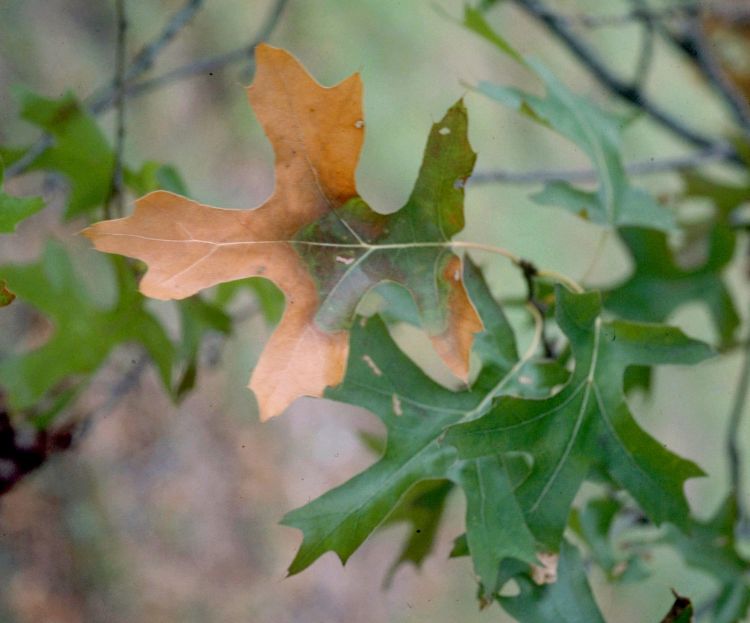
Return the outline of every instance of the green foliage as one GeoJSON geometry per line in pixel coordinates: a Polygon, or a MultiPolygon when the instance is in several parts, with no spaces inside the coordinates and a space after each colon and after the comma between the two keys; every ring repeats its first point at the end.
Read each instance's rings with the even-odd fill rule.
{"type": "Polygon", "coordinates": [[[658,231],[635,228],[621,228],[618,233],[634,261],[634,271],[626,281],[608,292],[605,298],[605,307],[624,318],[652,322],[664,322],[679,308],[691,302],[695,302],[706,306],[711,316],[722,344],[726,345],[731,342],[740,323],[740,319],[728,289],[722,277],[722,273],[733,259],[735,246],[735,234],[727,225],[719,224],[712,228],[708,240],[708,251],[706,260],[701,265],[685,269],[678,265],[668,244],[666,235],[658,231]]]}
{"type": "Polygon", "coordinates": [[[183,195],[189,194],[185,183],[177,170],[172,165],[166,165],[153,161],[148,161],[143,164],[139,170],[135,171],[126,169],[124,176],[124,180],[126,184],[132,191],[138,195],[144,195],[155,190],[165,190],[183,195]]]}
{"type": "Polygon", "coordinates": [[[298,573],[327,551],[335,551],[343,561],[388,517],[405,494],[420,482],[447,478],[462,487],[467,499],[467,525],[469,545],[477,572],[489,593],[495,589],[499,564],[504,557],[516,557],[530,562],[534,560],[534,543],[512,494],[510,481],[503,461],[497,458],[456,462],[456,452],[441,441],[447,427],[475,417],[487,409],[493,397],[509,392],[538,394],[565,379],[565,372],[549,364],[520,365],[512,333],[502,311],[491,297],[478,269],[468,262],[463,277],[486,328],[476,343],[476,351],[482,362],[482,369],[471,389],[461,392],[450,391],[431,380],[395,345],[383,321],[376,317],[355,324],[346,378],[340,386],[327,392],[326,397],[368,408],[382,420],[389,434],[384,454],[372,467],[340,486],[285,517],[282,523],[301,529],[305,535],[302,545],[290,568],[290,573],[298,573]],[[489,525],[477,519],[499,511],[503,521],[489,525]],[[486,485],[505,487],[506,496],[487,495],[486,485]],[[487,374],[493,374],[493,387],[487,387],[487,374]]]}
{"type": "Polygon", "coordinates": [[[158,321],[144,307],[144,298],[137,290],[135,279],[122,259],[114,258],[107,260],[118,286],[118,298],[111,309],[103,309],[98,306],[75,273],[68,254],[59,243],[49,243],[39,263],[24,265],[8,265],[0,267],[0,276],[19,298],[49,317],[55,328],[54,334],[44,345],[28,352],[21,352],[5,357],[0,363],[0,383],[4,386],[10,406],[17,409],[30,408],[66,379],[92,373],[98,369],[115,346],[125,342],[139,342],[147,350],[157,367],[165,387],[170,388],[174,351],[173,346],[158,321]]]}
{"type": "Polygon", "coordinates": [[[514,578],[521,592],[515,597],[498,597],[498,601],[508,613],[524,623],[548,623],[553,620],[565,623],[603,623],[604,619],[593,597],[586,575],[580,553],[575,547],[566,541],[562,541],[560,549],[560,557],[557,572],[557,582],[540,586],[536,583],[528,571],[520,571],[516,568],[515,573],[506,575],[506,579],[514,578]]]}
{"type": "Polygon", "coordinates": [[[114,157],[104,134],[96,122],[72,93],[67,93],[58,99],[44,98],[20,87],[16,92],[21,108],[21,118],[48,132],[53,138],[53,144],[34,159],[29,169],[62,173],[71,184],[66,211],[66,218],[72,218],[97,208],[107,201],[111,192],[114,157]]]}
{"type": "Polygon", "coordinates": [[[576,364],[570,380],[560,392],[545,400],[529,400],[511,396],[497,401],[490,412],[478,419],[452,428],[446,435],[446,443],[456,446],[462,458],[475,458],[499,452],[517,451],[530,453],[534,459],[534,470],[517,488],[516,493],[534,535],[545,547],[556,550],[566,525],[573,499],[592,466],[597,466],[634,497],[655,523],[669,521],[684,526],[688,508],[682,489],[685,479],[702,475],[702,471],[693,464],[671,453],[642,430],[634,420],[624,399],[622,377],[628,365],[651,365],[659,363],[697,363],[712,354],[704,344],[688,338],[678,330],[656,325],[641,325],[624,321],[604,322],[600,318],[601,307],[598,293],[573,294],[558,285],[557,292],[557,322],[570,341],[576,364]]]}

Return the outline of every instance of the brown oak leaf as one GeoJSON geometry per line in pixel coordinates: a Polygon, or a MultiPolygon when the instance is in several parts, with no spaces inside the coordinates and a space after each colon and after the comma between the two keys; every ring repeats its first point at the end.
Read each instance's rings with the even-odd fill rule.
{"type": "Polygon", "coordinates": [[[325,387],[336,385],[343,379],[347,357],[350,327],[359,299],[381,280],[397,281],[411,292],[438,353],[458,376],[466,378],[473,334],[483,327],[462,285],[460,259],[452,253],[450,238],[463,228],[463,183],[471,172],[475,157],[466,139],[466,111],[459,101],[432,130],[417,184],[405,207],[388,216],[372,211],[356,192],[355,171],[364,136],[361,81],[357,73],[332,88],[321,87],[290,53],[264,44],[256,48],[256,77],[247,91],[249,100],[275,151],[275,189],[269,200],[253,210],[234,210],[211,207],[165,191],[157,191],[138,199],[132,216],[96,224],[83,231],[99,250],[139,258],[149,266],[139,288],[147,296],[162,299],[181,299],[218,283],[254,276],[271,279],[287,296],[284,315],[261,355],[249,383],[257,398],[262,421],[280,413],[299,396],[321,396],[325,387]]]}

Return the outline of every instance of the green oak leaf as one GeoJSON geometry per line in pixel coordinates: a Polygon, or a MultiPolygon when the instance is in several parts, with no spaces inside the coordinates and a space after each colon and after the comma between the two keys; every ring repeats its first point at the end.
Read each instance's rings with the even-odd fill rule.
{"type": "Polygon", "coordinates": [[[173,355],[173,346],[159,323],[144,307],[144,297],[137,292],[135,280],[129,268],[123,260],[114,258],[108,260],[116,273],[119,297],[112,309],[102,309],[94,303],[86,289],[86,281],[74,272],[70,257],[61,245],[50,242],[39,263],[23,265],[5,265],[0,268],[0,278],[6,281],[19,298],[48,316],[55,326],[55,332],[45,344],[29,352],[12,354],[0,360],[0,380],[11,406],[16,409],[26,409],[33,406],[60,382],[67,378],[90,373],[96,370],[116,346],[125,342],[137,342],[143,345],[151,356],[165,385],[169,389],[173,355]]]}
{"type": "Polygon", "coordinates": [[[479,10],[466,7],[464,25],[487,40],[538,77],[545,86],[546,94],[542,97],[513,88],[499,86],[485,81],[479,83],[477,89],[489,97],[526,115],[569,139],[587,155],[597,173],[599,184],[595,192],[578,188],[565,181],[554,181],[547,184],[542,191],[531,197],[538,203],[544,205],[556,205],[597,224],[611,227],[640,226],[663,230],[673,229],[675,225],[673,215],[644,190],[631,185],[625,172],[620,145],[623,119],[603,110],[587,99],[574,93],[554,76],[550,70],[537,60],[523,57],[490,27],[479,10]]]}
{"type": "Polygon", "coordinates": [[[346,377],[341,385],[326,392],[328,398],[357,405],[373,412],[384,422],[388,431],[388,440],[384,454],[374,465],[340,486],[285,516],[282,523],[303,530],[304,540],[288,571],[293,574],[304,569],[326,551],[336,551],[343,563],[371,533],[384,521],[407,491],[419,481],[446,477],[450,467],[455,460],[455,451],[438,443],[438,439],[447,425],[458,421],[478,403],[479,397],[469,392],[453,392],[432,381],[401,352],[390,337],[384,323],[376,316],[354,326],[346,377]]]}
{"type": "Polygon", "coordinates": [[[481,595],[484,600],[501,589],[500,563],[505,559],[511,558],[533,564],[537,562],[535,556],[535,540],[524,519],[523,513],[514,494],[514,486],[501,455],[460,461],[451,470],[454,479],[462,488],[466,496],[466,541],[476,574],[481,580],[481,595]]]}
{"type": "Polygon", "coordinates": [[[534,400],[506,396],[496,400],[489,412],[481,418],[454,426],[446,433],[445,442],[454,445],[465,460],[510,451],[529,452],[535,461],[531,472],[515,491],[535,538],[549,548],[557,550],[575,496],[591,468],[597,465],[634,497],[654,522],[672,521],[684,527],[688,509],[683,490],[684,480],[704,474],[696,465],[673,454],[639,427],[631,414],[623,394],[623,374],[629,365],[652,365],[662,363],[697,363],[713,354],[707,345],[689,338],[677,329],[665,326],[618,321],[602,322],[600,295],[595,292],[575,294],[560,286],[556,286],[556,316],[558,324],[570,341],[575,359],[575,370],[565,387],[552,397],[534,400]]]}
{"type": "Polygon", "coordinates": [[[722,272],[728,267],[734,255],[736,235],[727,225],[717,224],[712,228],[709,238],[708,256],[702,265],[691,268],[681,268],[676,261],[664,233],[640,228],[622,228],[618,232],[634,262],[634,271],[625,281],[604,294],[604,307],[624,318],[649,322],[665,322],[675,310],[688,303],[695,302],[704,304],[708,309],[722,344],[731,342],[740,320],[731,295],[722,277],[722,272]]]}
{"type": "Polygon", "coordinates": [[[735,530],[738,519],[738,511],[736,501],[731,495],[721,505],[712,517],[704,521],[693,518],[689,520],[689,530],[684,533],[670,528],[662,541],[676,547],[689,566],[706,571],[719,581],[719,593],[711,609],[714,623],[731,623],[746,619],[750,605],[750,559],[740,553],[735,530]]]}
{"type": "Polygon", "coordinates": [[[512,576],[519,588],[519,595],[511,597],[498,596],[497,600],[508,613],[522,623],[604,623],[604,619],[591,591],[579,551],[567,541],[562,541],[557,570],[557,581],[551,584],[537,585],[528,572],[518,573],[512,576]]]}
{"type": "MultiPolygon", "coordinates": [[[[327,551],[335,551],[344,563],[357,548],[399,505],[418,482],[449,479],[462,487],[467,498],[467,523],[469,545],[477,572],[487,592],[496,586],[500,561],[506,557],[515,557],[528,562],[534,562],[534,542],[511,491],[510,479],[501,457],[457,462],[455,450],[440,441],[447,426],[478,416],[489,407],[494,396],[507,392],[538,394],[543,390],[532,385],[538,380],[553,385],[564,381],[566,374],[562,368],[552,375],[553,366],[546,364],[542,373],[535,373],[536,364],[520,365],[515,343],[502,310],[492,298],[476,267],[467,260],[463,278],[485,327],[485,333],[474,340],[484,362],[497,373],[492,382],[481,371],[472,389],[459,392],[449,390],[431,380],[396,346],[382,320],[378,316],[355,323],[346,376],[341,385],[326,392],[326,397],[366,408],[377,415],[386,426],[388,438],[384,454],[374,465],[345,483],[286,516],[281,523],[303,530],[303,542],[289,570],[292,574],[302,570],[327,551]],[[489,517],[496,521],[482,522],[481,517],[489,517]]],[[[441,512],[436,504],[432,514],[441,512]]]]}
{"type": "Polygon", "coordinates": [[[111,190],[114,156],[105,136],[94,119],[72,93],[68,93],[57,99],[42,97],[19,87],[16,92],[21,105],[21,117],[47,132],[53,137],[53,144],[33,160],[28,170],[57,171],[66,176],[70,183],[70,192],[65,217],[72,218],[104,204],[111,190]]]}
{"type": "Polygon", "coordinates": [[[44,208],[44,200],[40,197],[18,197],[9,195],[3,191],[3,178],[4,170],[2,160],[0,158],[0,233],[13,233],[19,222],[44,208]]]}

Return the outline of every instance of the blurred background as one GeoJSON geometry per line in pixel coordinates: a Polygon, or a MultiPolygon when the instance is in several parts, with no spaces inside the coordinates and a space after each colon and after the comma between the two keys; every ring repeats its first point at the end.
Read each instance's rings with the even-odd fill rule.
{"type": "MultiPolygon", "coordinates": [[[[480,612],[475,598],[476,586],[469,559],[447,560],[452,541],[462,530],[463,498],[454,496],[434,554],[421,569],[400,567],[390,588],[381,586],[408,528],[396,524],[370,538],[345,567],[330,553],[297,577],[284,578],[302,535],[277,523],[283,514],[351,477],[375,459],[358,439],[361,431],[382,432],[374,415],[321,400],[301,399],[283,416],[261,426],[252,394],[244,386],[271,329],[249,291],[232,303],[238,326],[229,340],[215,335],[202,346],[196,389],[178,407],[166,396],[152,367],[141,365],[137,348],[117,350],[76,405],[76,412],[92,416],[74,449],[57,455],[0,500],[0,621],[11,623],[137,622],[377,623],[509,621],[496,606],[480,612]],[[134,370],[140,365],[135,381],[113,398],[113,388],[134,370]]],[[[539,90],[539,86],[483,41],[460,26],[461,0],[287,1],[268,42],[291,50],[320,82],[330,86],[357,70],[363,74],[367,136],[358,174],[359,191],[375,209],[386,212],[400,208],[412,188],[429,128],[459,97],[465,97],[478,170],[586,167],[586,157],[565,141],[470,90],[479,79],[539,90]]],[[[147,159],[170,163],[180,172],[193,199],[218,206],[248,208],[260,204],[273,189],[273,154],[245,98],[251,64],[240,62],[164,86],[127,100],[124,160],[134,166],[147,159]]],[[[53,98],[70,90],[84,98],[112,79],[116,31],[114,2],[79,0],[0,0],[0,144],[22,145],[36,140],[39,130],[18,119],[15,84],[53,98]]],[[[617,239],[565,212],[532,204],[527,195],[537,187],[468,184],[464,239],[499,245],[593,286],[612,284],[628,274],[631,266],[617,239]]],[[[727,356],[694,368],[660,368],[651,397],[636,396],[631,403],[640,423],[679,454],[692,458],[710,475],[687,486],[691,504],[699,516],[710,516],[727,490],[722,432],[738,370],[738,357],[727,356]]],[[[5,189],[14,194],[42,194],[50,206],[0,240],[0,263],[34,261],[50,238],[64,242],[94,293],[104,301],[113,296],[109,276],[78,232],[83,221],[60,224],[65,189],[40,172],[8,180],[5,189]]],[[[160,56],[153,74],[250,43],[276,6],[275,1],[211,0],[160,56]]],[[[704,576],[685,567],[675,553],[657,548],[648,564],[653,574],[646,582],[612,587],[593,574],[597,600],[613,622],[658,620],[672,604],[671,587],[698,600],[713,590],[704,576]]],[[[710,134],[721,135],[724,115],[716,99],[672,49],[660,49],[646,86],[655,99],[710,134]]],[[[618,108],[540,27],[510,6],[489,14],[490,21],[523,52],[542,59],[572,88],[610,107],[618,108]]],[[[184,6],[183,0],[127,0],[129,53],[155,36],[169,16],[184,6]]],[[[616,69],[628,74],[637,63],[642,29],[632,23],[585,33],[616,69]]],[[[637,118],[625,134],[626,161],[684,153],[685,148],[645,118],[637,118]]],[[[26,308],[0,318],[0,347],[26,349],[45,341],[51,327],[44,317],[26,308]]],[[[519,274],[498,258],[478,257],[497,296],[513,300],[525,292],[519,274]]],[[[405,329],[397,335],[432,376],[452,383],[421,333],[405,329]]],[[[692,335],[717,342],[703,309],[687,306],[670,319],[692,335]]],[[[560,0],[553,7],[564,13],[627,11],[628,1],[560,0]]],[[[646,177],[641,183],[666,200],[680,185],[675,175],[646,177]]],[[[730,276],[740,310],[747,308],[747,291],[738,261],[730,276]]],[[[150,307],[176,327],[175,311],[169,303],[151,302],[150,307]]],[[[510,312],[524,344],[530,334],[522,313],[510,312]]],[[[99,118],[111,138],[115,118],[111,112],[99,118]]]]}

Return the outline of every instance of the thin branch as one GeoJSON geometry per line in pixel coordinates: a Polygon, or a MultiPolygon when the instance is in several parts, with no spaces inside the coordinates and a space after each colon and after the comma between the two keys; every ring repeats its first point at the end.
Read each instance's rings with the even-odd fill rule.
{"type": "MultiPolygon", "coordinates": [[[[143,47],[136,55],[126,72],[126,81],[138,78],[152,66],[160,52],[164,50],[167,44],[172,41],[181,30],[186,27],[196,12],[203,5],[203,0],[187,0],[183,8],[175,13],[155,39],[143,47]]],[[[5,169],[5,178],[9,179],[22,173],[48,148],[55,142],[50,134],[45,133],[27,150],[23,156],[5,169]]],[[[99,115],[107,110],[112,106],[115,89],[114,81],[98,95],[94,94],[85,102],[89,112],[95,115],[99,115]]]]}
{"type": "Polygon", "coordinates": [[[577,23],[586,28],[619,27],[631,22],[655,22],[682,18],[695,14],[700,8],[698,3],[682,3],[682,4],[655,9],[651,9],[644,7],[636,7],[629,11],[618,14],[604,15],[590,15],[584,14],[564,16],[559,16],[572,24],[577,23]]]}
{"type": "MultiPolygon", "coordinates": [[[[467,182],[471,185],[479,185],[491,183],[501,183],[522,185],[544,183],[554,181],[566,181],[574,183],[592,183],[597,181],[598,175],[594,169],[569,169],[549,170],[544,169],[520,172],[502,170],[492,171],[480,171],[471,176],[467,182]]],[[[712,162],[719,162],[730,158],[734,152],[726,144],[701,150],[689,155],[669,158],[635,161],[624,166],[628,176],[640,176],[670,173],[693,169],[712,162]]]]}
{"type": "MultiPolygon", "coordinates": [[[[642,40],[639,54],[636,64],[632,82],[633,87],[637,89],[642,89],[647,81],[649,72],[653,63],[655,42],[655,30],[653,20],[643,18],[642,20],[642,40]]],[[[635,10],[643,12],[648,11],[648,5],[646,0],[631,0],[631,3],[635,6],[635,10]]]]}
{"type": "Polygon", "coordinates": [[[742,364],[726,432],[725,445],[728,458],[728,466],[730,485],[737,504],[739,525],[743,525],[747,518],[744,502],[743,491],[742,462],[739,433],[748,398],[748,389],[750,389],[750,339],[744,344],[742,364]]]}
{"type": "MultiPolygon", "coordinates": [[[[176,12],[157,36],[136,53],[126,71],[124,77],[124,82],[130,82],[139,78],[153,67],[158,56],[176,37],[183,29],[187,27],[197,13],[203,6],[205,0],[187,0],[184,6],[176,12]]],[[[117,86],[114,79],[110,84],[105,87],[99,95],[93,94],[87,101],[89,109],[93,114],[98,114],[110,106],[117,90],[117,86]]]]}
{"type": "Polygon", "coordinates": [[[132,367],[126,372],[122,376],[111,388],[106,398],[100,405],[95,408],[89,416],[83,422],[90,422],[100,415],[105,416],[113,410],[119,403],[123,399],[139,386],[143,375],[147,371],[150,358],[146,353],[141,353],[133,363],[132,367]]]}
{"type": "Polygon", "coordinates": [[[127,97],[136,97],[143,94],[168,85],[174,82],[220,70],[229,65],[241,61],[246,61],[252,65],[254,63],[253,54],[256,47],[268,38],[276,26],[289,0],[277,0],[270,12],[265,23],[256,36],[249,44],[228,52],[189,63],[174,69],[154,78],[133,84],[128,87],[126,93],[127,97]]]}
{"type": "MultiPolygon", "coordinates": [[[[157,56],[165,47],[190,21],[202,4],[204,0],[189,0],[172,18],[156,39],[144,47],[136,56],[125,74],[126,87],[122,96],[126,99],[146,93],[183,79],[192,77],[205,72],[214,71],[242,60],[253,62],[252,54],[258,44],[266,40],[277,26],[288,0],[277,0],[259,32],[250,44],[226,53],[182,66],[154,79],[132,84],[132,82],[152,67],[157,56]]],[[[30,147],[22,157],[5,169],[5,180],[22,174],[53,143],[53,139],[49,134],[45,134],[30,147]]],[[[96,116],[108,111],[114,103],[114,89],[109,89],[88,103],[87,111],[96,116]]]]}
{"type": "Polygon", "coordinates": [[[104,205],[105,218],[110,219],[112,216],[110,208],[111,199],[116,198],[116,216],[123,216],[125,212],[125,194],[123,186],[125,127],[125,112],[124,93],[126,66],[127,34],[128,25],[125,4],[125,0],[115,0],[117,27],[117,36],[115,60],[115,76],[113,82],[115,89],[114,103],[116,114],[116,128],[112,181],[110,196],[104,205]]]}
{"type": "Polygon", "coordinates": [[[617,14],[594,15],[585,13],[573,14],[565,14],[552,11],[545,11],[549,15],[553,15],[566,22],[571,26],[580,26],[593,29],[611,27],[620,27],[632,22],[639,22],[648,21],[652,23],[662,22],[693,17],[700,13],[726,21],[738,26],[750,23],[750,7],[733,4],[727,4],[692,2],[651,9],[643,7],[639,7],[617,14]]]}
{"type": "MultiPolygon", "coordinates": [[[[688,126],[655,102],[641,90],[626,82],[614,74],[600,59],[593,49],[584,42],[575,34],[566,21],[548,10],[540,0],[514,0],[515,4],[546,27],[553,36],[562,42],[597,81],[610,92],[641,109],[660,125],[681,139],[700,148],[715,147],[720,144],[724,145],[688,126]]],[[[726,146],[731,152],[728,158],[734,162],[742,161],[732,146],[726,146]]]]}
{"type": "Polygon", "coordinates": [[[715,58],[711,50],[700,19],[697,14],[687,21],[687,26],[680,31],[676,31],[668,28],[663,23],[656,23],[655,27],[661,36],[683,54],[702,75],[706,82],[714,88],[736,121],[746,134],[750,131],[750,109],[743,95],[732,82],[715,58]]]}
{"type": "Polygon", "coordinates": [[[50,134],[45,133],[17,160],[8,166],[5,170],[5,178],[10,179],[25,172],[36,160],[43,152],[54,144],[53,138],[50,134]]]}
{"type": "Polygon", "coordinates": [[[746,133],[750,131],[750,109],[743,95],[730,80],[716,59],[711,49],[700,19],[697,15],[689,21],[685,42],[695,51],[693,58],[696,65],[707,80],[716,90],[738,124],[746,133]]]}

